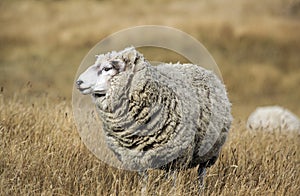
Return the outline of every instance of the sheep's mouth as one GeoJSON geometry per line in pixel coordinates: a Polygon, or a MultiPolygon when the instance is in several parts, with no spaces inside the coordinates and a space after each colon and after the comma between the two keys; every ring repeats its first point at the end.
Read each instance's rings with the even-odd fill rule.
{"type": "Polygon", "coordinates": [[[98,98],[105,97],[106,93],[104,92],[93,92],[92,95],[94,98],[98,98]]]}
{"type": "Polygon", "coordinates": [[[84,88],[77,87],[77,88],[80,92],[81,93],[84,95],[90,94],[91,92],[91,88],[90,87],[84,88]]]}

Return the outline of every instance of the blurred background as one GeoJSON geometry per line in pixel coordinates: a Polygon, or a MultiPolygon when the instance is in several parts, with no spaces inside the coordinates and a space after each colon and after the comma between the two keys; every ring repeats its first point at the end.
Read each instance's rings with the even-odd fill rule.
{"type": "MultiPolygon", "coordinates": [[[[235,0],[204,0],[200,1],[192,0],[181,1],[177,0],[145,0],[141,1],[129,0],[36,0],[0,0],[0,88],[6,100],[19,95],[33,100],[45,95],[51,100],[56,101],[64,100],[71,101],[73,84],[75,79],[76,72],[83,58],[92,47],[107,36],[120,30],[138,25],[164,25],[177,28],[195,37],[205,46],[215,59],[220,69],[233,106],[233,114],[236,120],[245,120],[256,107],[262,105],[282,105],[300,116],[300,89],[300,0],[267,0],[263,1],[235,0]]],[[[157,60],[171,62],[171,57],[161,53],[157,60]]]]}

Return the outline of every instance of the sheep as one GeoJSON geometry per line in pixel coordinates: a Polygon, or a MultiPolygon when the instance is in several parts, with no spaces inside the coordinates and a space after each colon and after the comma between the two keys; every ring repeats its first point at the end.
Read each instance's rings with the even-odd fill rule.
{"type": "Polygon", "coordinates": [[[144,171],[148,169],[155,168],[171,171],[181,168],[185,169],[198,167],[199,182],[202,186],[206,169],[215,163],[226,138],[232,122],[231,109],[231,104],[228,99],[225,87],[213,72],[192,64],[161,64],[153,67],[133,46],[121,51],[98,55],[96,62],[80,75],[76,83],[78,90],[83,94],[91,94],[100,118],[102,122],[107,144],[117,157],[123,164],[126,169],[144,171]]]}
{"type": "Polygon", "coordinates": [[[249,117],[247,121],[247,125],[246,125],[248,130],[260,130],[273,131],[277,130],[294,131],[300,131],[300,122],[299,118],[287,109],[284,108],[279,106],[266,106],[264,107],[258,107],[249,117]]]}

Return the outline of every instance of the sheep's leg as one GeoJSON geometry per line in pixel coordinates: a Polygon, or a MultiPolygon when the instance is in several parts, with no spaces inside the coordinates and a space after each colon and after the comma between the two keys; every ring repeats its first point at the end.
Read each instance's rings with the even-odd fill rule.
{"type": "Polygon", "coordinates": [[[199,187],[201,190],[204,186],[204,178],[206,174],[206,168],[204,167],[199,166],[198,169],[198,179],[199,187]]]}
{"type": "Polygon", "coordinates": [[[168,180],[172,181],[171,182],[172,187],[170,191],[170,195],[173,191],[175,193],[177,182],[177,171],[175,170],[171,170],[167,171],[163,174],[164,175],[158,178],[162,179],[170,181],[168,180]]]}
{"type": "Polygon", "coordinates": [[[172,182],[172,187],[170,191],[170,193],[171,193],[175,194],[176,190],[177,180],[177,174],[176,170],[172,170],[174,171],[170,171],[165,175],[169,178],[171,178],[172,182]]]}
{"type": "Polygon", "coordinates": [[[168,174],[171,178],[172,179],[172,183],[173,187],[176,187],[177,177],[177,173],[175,169],[174,171],[170,171],[172,172],[168,174]]]}
{"type": "Polygon", "coordinates": [[[142,170],[144,171],[139,171],[138,173],[141,178],[142,178],[141,183],[142,183],[141,187],[142,187],[141,191],[141,195],[143,196],[148,194],[146,194],[147,189],[148,175],[148,174],[147,170],[142,170]]]}

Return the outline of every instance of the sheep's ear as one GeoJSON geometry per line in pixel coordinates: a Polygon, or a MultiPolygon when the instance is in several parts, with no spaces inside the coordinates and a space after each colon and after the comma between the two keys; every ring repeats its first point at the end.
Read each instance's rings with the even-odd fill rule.
{"type": "Polygon", "coordinates": [[[128,57],[130,61],[130,62],[134,63],[137,58],[138,54],[136,50],[132,50],[128,55],[128,57]]]}
{"type": "Polygon", "coordinates": [[[124,50],[123,57],[126,61],[128,61],[132,63],[134,63],[138,56],[138,53],[134,47],[130,47],[128,48],[127,48],[124,50]]]}

